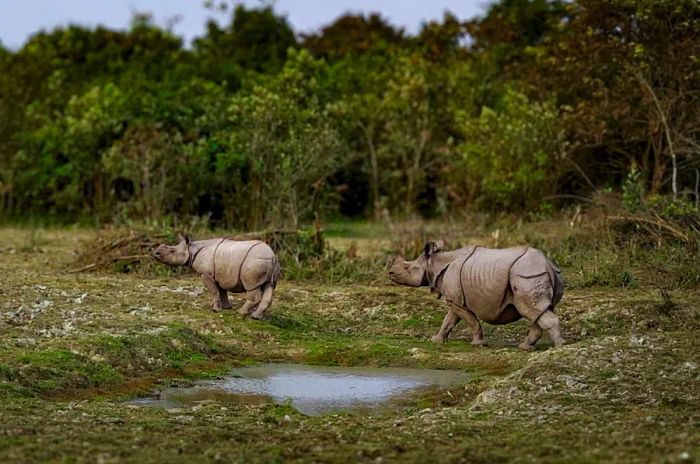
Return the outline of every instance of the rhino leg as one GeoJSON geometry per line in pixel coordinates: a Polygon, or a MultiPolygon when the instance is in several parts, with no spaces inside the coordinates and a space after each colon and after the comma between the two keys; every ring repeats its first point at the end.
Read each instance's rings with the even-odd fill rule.
{"type": "Polygon", "coordinates": [[[269,283],[265,283],[262,287],[262,297],[258,306],[258,307],[251,315],[252,318],[260,320],[263,316],[265,311],[270,305],[272,301],[273,292],[273,288],[269,283]]]}
{"type": "Polygon", "coordinates": [[[221,311],[222,307],[220,288],[216,282],[214,281],[212,277],[206,274],[202,274],[203,283],[211,295],[212,297],[212,309],[216,312],[221,311]]]}
{"type": "Polygon", "coordinates": [[[443,320],[441,327],[438,333],[431,338],[432,341],[436,343],[442,343],[446,342],[448,337],[452,330],[459,321],[460,319],[458,315],[451,309],[449,309],[443,320]]]}
{"type": "Polygon", "coordinates": [[[472,340],[471,344],[477,346],[482,346],[486,344],[483,338],[483,330],[479,321],[474,314],[470,311],[453,304],[452,307],[453,311],[468,325],[472,333],[472,340]]]}
{"type": "Polygon", "coordinates": [[[551,311],[546,311],[537,319],[536,324],[540,326],[544,330],[548,331],[549,334],[556,347],[562,346],[565,342],[561,335],[559,325],[559,318],[551,311]]]}
{"type": "Polygon", "coordinates": [[[260,302],[262,298],[262,293],[260,289],[261,288],[257,288],[246,293],[246,300],[242,307],[238,311],[241,315],[246,316],[250,314],[260,302]]]}
{"type": "Polygon", "coordinates": [[[541,327],[537,323],[533,323],[530,327],[525,339],[519,346],[519,348],[525,351],[534,351],[536,342],[542,337],[543,331],[541,327]]]}
{"type": "Polygon", "coordinates": [[[228,309],[232,308],[232,306],[228,298],[228,294],[227,290],[223,289],[224,288],[219,287],[219,301],[220,299],[222,309],[228,309]]]}
{"type": "MultiPolygon", "coordinates": [[[[552,285],[550,278],[546,273],[538,276],[528,277],[524,277],[517,275],[512,276],[510,282],[513,293],[515,306],[520,314],[537,325],[543,330],[548,332],[555,346],[559,346],[563,344],[564,340],[561,336],[559,325],[559,319],[552,310],[555,303],[555,290],[552,285]]],[[[537,333],[537,329],[533,329],[533,336],[537,333]]]]}

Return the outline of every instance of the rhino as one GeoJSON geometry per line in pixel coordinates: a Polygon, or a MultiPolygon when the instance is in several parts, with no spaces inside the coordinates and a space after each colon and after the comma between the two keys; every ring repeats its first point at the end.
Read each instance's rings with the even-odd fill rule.
{"type": "Polygon", "coordinates": [[[155,248],[152,256],[159,262],[173,266],[188,266],[201,275],[205,286],[212,296],[212,308],[215,312],[232,307],[228,299],[228,292],[237,293],[246,293],[246,301],[238,311],[243,316],[249,315],[255,319],[261,319],[272,302],[273,292],[280,277],[280,264],[273,250],[263,241],[237,241],[226,238],[216,238],[194,241],[188,236],[180,236],[180,244],[173,246],[162,244],[155,248]]]}
{"type": "Polygon", "coordinates": [[[519,348],[528,351],[534,350],[536,343],[546,330],[557,348],[565,342],[560,333],[559,319],[553,310],[562,298],[564,285],[561,272],[542,252],[534,248],[525,246],[502,249],[491,249],[478,246],[469,246],[451,251],[444,251],[444,241],[426,243],[421,255],[411,262],[397,256],[390,269],[389,276],[394,283],[414,287],[429,286],[431,290],[447,301],[450,307],[437,334],[431,338],[435,342],[444,343],[459,320],[464,320],[472,332],[472,344],[478,346],[484,345],[483,332],[480,320],[493,324],[506,324],[524,318],[531,323],[528,333],[519,348]]]}

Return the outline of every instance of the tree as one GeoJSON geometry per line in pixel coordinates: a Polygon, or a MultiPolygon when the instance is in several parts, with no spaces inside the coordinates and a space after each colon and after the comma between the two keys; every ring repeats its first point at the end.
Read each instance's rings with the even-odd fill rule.
{"type": "Polygon", "coordinates": [[[366,53],[360,56],[349,56],[336,62],[332,68],[332,78],[337,86],[334,90],[342,97],[331,105],[332,113],[337,120],[350,149],[363,161],[370,189],[371,213],[374,219],[380,219],[383,211],[380,171],[380,147],[382,140],[386,106],[384,95],[386,84],[391,74],[387,56],[379,53],[366,53]]]}
{"type": "Polygon", "coordinates": [[[301,220],[311,218],[323,208],[325,181],[334,171],[343,152],[342,144],[325,108],[316,96],[317,74],[322,72],[323,63],[314,60],[307,51],[292,52],[285,67],[278,76],[256,85],[249,91],[235,96],[230,107],[230,135],[228,149],[218,155],[217,164],[219,175],[231,179],[231,173],[243,181],[243,185],[230,187],[232,195],[227,203],[228,214],[244,216],[246,226],[255,229],[265,226],[298,227],[301,220]]]}
{"type": "Polygon", "coordinates": [[[543,43],[551,32],[557,29],[566,18],[567,11],[565,2],[560,0],[501,0],[495,2],[489,7],[485,16],[467,22],[466,27],[473,40],[471,50],[478,55],[480,59],[487,59],[491,61],[503,71],[509,73],[509,77],[517,77],[520,70],[519,64],[525,62],[532,62],[536,54],[535,47],[543,43]]]}
{"type": "MultiPolygon", "coordinates": [[[[652,1],[618,0],[612,1],[580,0],[568,7],[570,19],[553,37],[542,56],[536,83],[543,89],[557,92],[560,103],[573,108],[571,133],[582,147],[576,155],[581,165],[591,167],[595,164],[614,175],[616,179],[622,178],[633,162],[640,167],[648,193],[659,193],[670,178],[674,178],[678,169],[697,165],[698,132],[700,85],[700,4],[691,0],[656,0],[652,1]]],[[[601,169],[598,177],[611,178],[601,169]]],[[[694,172],[690,171],[688,182],[694,181],[694,172]]],[[[671,180],[671,191],[678,189],[671,180]]]]}
{"type": "Polygon", "coordinates": [[[464,206],[468,206],[476,200],[482,208],[494,210],[502,208],[511,209],[538,206],[544,196],[555,193],[562,163],[565,159],[569,150],[565,132],[560,123],[561,117],[553,102],[532,102],[524,95],[513,90],[508,90],[497,108],[484,107],[477,118],[463,112],[460,117],[464,140],[458,147],[459,157],[448,172],[454,196],[462,200],[464,206]]]}
{"type": "Polygon", "coordinates": [[[360,55],[371,50],[381,49],[386,51],[392,47],[400,47],[406,43],[403,30],[396,29],[378,14],[372,14],[368,16],[360,15],[345,14],[328,26],[322,28],[319,33],[306,35],[302,35],[302,45],[317,56],[332,59],[338,59],[348,55],[360,55]]]}
{"type": "Polygon", "coordinates": [[[109,84],[102,87],[96,86],[79,96],[73,96],[62,113],[47,113],[40,103],[29,106],[27,120],[37,129],[23,133],[22,148],[12,158],[13,175],[11,182],[22,195],[17,197],[18,206],[28,211],[33,209],[48,210],[56,213],[77,215],[81,212],[97,212],[105,203],[107,194],[104,176],[99,168],[101,157],[122,132],[129,117],[124,94],[116,86],[109,84]]]}
{"type": "Polygon", "coordinates": [[[458,20],[455,16],[446,11],[442,22],[436,21],[432,21],[424,24],[419,34],[414,40],[417,47],[425,57],[431,61],[445,64],[460,60],[466,60],[468,57],[468,52],[466,47],[462,43],[466,37],[467,33],[466,25],[458,20]]]}
{"type": "MultiPolygon", "coordinates": [[[[248,9],[238,4],[233,11],[230,24],[222,28],[214,20],[207,23],[207,35],[194,41],[195,48],[205,68],[210,66],[219,71],[222,77],[237,76],[237,68],[264,73],[278,72],[283,67],[287,57],[288,49],[296,46],[296,40],[292,30],[284,18],[276,15],[271,7],[267,6],[257,9],[248,9]]],[[[209,77],[216,78],[215,74],[209,77]]]]}

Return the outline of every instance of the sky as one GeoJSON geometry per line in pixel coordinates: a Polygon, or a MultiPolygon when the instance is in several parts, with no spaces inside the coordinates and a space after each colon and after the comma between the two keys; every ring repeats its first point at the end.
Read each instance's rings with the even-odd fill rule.
{"type": "MultiPolygon", "coordinates": [[[[120,29],[128,28],[133,12],[151,12],[157,25],[163,26],[172,25],[172,31],[185,38],[185,44],[189,44],[193,37],[202,35],[207,19],[212,17],[224,24],[228,24],[228,16],[204,8],[204,0],[0,0],[0,44],[11,49],[17,49],[34,33],[40,30],[51,30],[58,26],[73,24],[92,27],[99,25],[120,29]]],[[[280,0],[274,2],[274,11],[285,16],[297,33],[312,32],[329,23],[345,12],[360,13],[379,12],[395,26],[402,27],[409,33],[417,32],[423,22],[442,18],[445,11],[450,11],[461,19],[470,19],[483,13],[490,0],[280,0]]],[[[261,5],[261,0],[245,0],[237,2],[250,7],[261,5]]]]}

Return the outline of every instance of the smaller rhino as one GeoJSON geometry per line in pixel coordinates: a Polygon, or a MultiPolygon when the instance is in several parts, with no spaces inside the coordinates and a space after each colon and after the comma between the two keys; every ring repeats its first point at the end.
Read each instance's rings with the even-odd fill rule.
{"type": "Polygon", "coordinates": [[[503,249],[492,249],[476,246],[471,246],[451,251],[443,251],[444,242],[427,242],[421,256],[411,262],[399,257],[395,259],[389,272],[390,278],[395,283],[414,287],[428,286],[450,304],[450,309],[433,341],[441,343],[447,340],[449,334],[460,319],[465,320],[472,332],[472,344],[479,346],[484,345],[483,332],[479,320],[495,324],[506,324],[525,317],[531,324],[529,331],[519,348],[528,351],[532,351],[543,332],[547,330],[556,347],[565,342],[560,333],[559,320],[553,311],[563,295],[563,280],[560,272],[541,251],[530,247],[518,247],[503,249]]]}
{"type": "Polygon", "coordinates": [[[255,319],[261,319],[272,302],[272,296],[280,275],[280,264],[273,250],[263,241],[236,241],[226,238],[216,238],[196,241],[192,241],[189,236],[181,237],[181,241],[178,245],[172,246],[161,244],[154,250],[153,255],[156,260],[162,263],[173,266],[181,265],[190,267],[202,276],[204,284],[212,296],[212,307],[215,312],[232,307],[229,301],[227,292],[238,293],[246,293],[246,303],[238,310],[241,315],[249,315],[255,319]]]}

